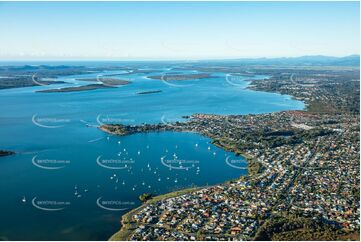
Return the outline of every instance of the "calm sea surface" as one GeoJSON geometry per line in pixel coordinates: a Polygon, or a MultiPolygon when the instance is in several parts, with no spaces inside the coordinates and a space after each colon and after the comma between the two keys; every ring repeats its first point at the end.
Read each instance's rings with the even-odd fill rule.
{"type": "MultiPolygon", "coordinates": [[[[130,85],[120,87],[90,91],[67,93],[36,93],[37,90],[88,84],[75,79],[101,75],[123,73],[125,71],[116,71],[58,78],[70,83],[48,86],[42,86],[12,89],[0,91],[0,148],[17,151],[17,156],[0,157],[0,214],[0,239],[17,240],[105,240],[118,230],[121,215],[140,204],[138,196],[145,192],[160,194],[187,187],[219,183],[247,174],[247,162],[241,157],[237,157],[210,144],[210,139],[193,133],[179,133],[171,132],[140,134],[123,137],[110,136],[97,129],[96,125],[104,123],[123,123],[132,124],[170,122],[182,120],[182,116],[198,113],[227,114],[255,114],[285,110],[304,109],[304,104],[285,95],[253,91],[245,89],[248,84],[245,80],[251,77],[231,77],[224,73],[211,73],[215,77],[198,80],[171,82],[148,79],[146,75],[160,75],[172,71],[167,67],[159,66],[153,74],[132,74],[118,76],[123,79],[133,81],[130,85]],[[138,92],[159,90],[163,92],[141,95],[138,92]],[[239,168],[227,165],[231,162],[239,168]]],[[[191,70],[176,71],[180,73],[198,73],[191,70]]],[[[254,78],[265,78],[265,76],[255,76],[254,78]]]]}

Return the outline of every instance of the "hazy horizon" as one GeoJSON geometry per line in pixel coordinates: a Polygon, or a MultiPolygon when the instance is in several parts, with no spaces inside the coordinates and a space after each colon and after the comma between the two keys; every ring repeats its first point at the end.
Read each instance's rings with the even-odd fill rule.
{"type": "Polygon", "coordinates": [[[264,60],[270,60],[270,61],[278,59],[292,59],[312,57],[337,58],[346,58],[356,56],[360,59],[360,54],[351,54],[353,55],[341,56],[335,56],[315,55],[293,56],[268,57],[248,57],[230,58],[198,59],[12,59],[8,60],[4,59],[0,59],[0,63],[38,63],[36,62],[42,63],[46,62],[53,63],[60,62],[58,63],[73,62],[169,62],[192,62],[215,61],[231,61],[264,60]]]}

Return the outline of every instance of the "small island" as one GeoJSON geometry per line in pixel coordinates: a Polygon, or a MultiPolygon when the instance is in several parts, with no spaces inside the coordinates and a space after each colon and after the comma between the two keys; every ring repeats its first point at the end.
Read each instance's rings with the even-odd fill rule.
{"type": "Polygon", "coordinates": [[[8,156],[13,155],[16,153],[12,151],[2,150],[0,150],[0,157],[4,156],[8,156]]]}
{"type": "Polygon", "coordinates": [[[75,80],[79,81],[96,82],[100,82],[106,85],[115,85],[113,86],[122,85],[126,85],[131,83],[130,81],[113,78],[105,77],[100,77],[98,78],[80,78],[75,80]]]}
{"type": "Polygon", "coordinates": [[[56,66],[48,65],[24,65],[22,66],[0,66],[0,89],[16,88],[37,86],[41,85],[62,84],[67,82],[57,80],[57,78],[67,76],[87,74],[95,72],[102,72],[106,70],[114,70],[114,67],[109,66],[105,67],[92,68],[83,66],[74,66],[60,65],[56,66]]]}
{"type": "Polygon", "coordinates": [[[148,94],[159,93],[163,91],[160,90],[153,90],[149,91],[137,92],[137,94],[141,95],[148,94]]]}
{"type": "Polygon", "coordinates": [[[47,93],[60,92],[69,92],[86,91],[99,89],[108,88],[115,88],[118,86],[123,85],[127,85],[131,83],[132,82],[124,80],[112,78],[99,77],[101,78],[84,78],[76,79],[77,81],[98,82],[102,82],[100,83],[90,84],[82,86],[69,87],[54,89],[42,90],[36,91],[39,92],[47,93]]]}
{"type": "Polygon", "coordinates": [[[117,87],[107,86],[103,84],[91,84],[89,85],[80,86],[72,87],[68,87],[56,89],[40,90],[35,92],[47,93],[62,92],[71,92],[84,91],[100,89],[107,88],[115,88],[117,87]]]}
{"type": "Polygon", "coordinates": [[[23,87],[38,86],[42,85],[63,84],[66,82],[62,81],[53,81],[40,78],[38,78],[37,82],[34,82],[30,76],[8,76],[0,78],[0,89],[18,88],[23,87]]]}
{"type": "Polygon", "coordinates": [[[197,79],[201,79],[208,78],[212,77],[211,74],[205,73],[200,73],[196,74],[171,74],[152,76],[148,76],[148,78],[152,79],[170,81],[180,81],[197,79]]]}

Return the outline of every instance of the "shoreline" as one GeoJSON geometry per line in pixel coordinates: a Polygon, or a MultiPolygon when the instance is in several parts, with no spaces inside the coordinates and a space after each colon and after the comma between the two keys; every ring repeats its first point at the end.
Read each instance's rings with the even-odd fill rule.
{"type": "Polygon", "coordinates": [[[129,240],[128,237],[131,231],[135,229],[132,225],[131,219],[134,214],[148,205],[151,204],[155,203],[160,200],[179,196],[185,194],[202,189],[207,187],[194,187],[192,188],[186,188],[163,194],[156,196],[139,206],[131,210],[125,214],[121,216],[121,228],[108,239],[108,241],[125,241],[129,240]]]}
{"type": "MultiPolygon", "coordinates": [[[[167,131],[179,132],[192,131],[200,135],[210,138],[213,145],[246,158],[248,165],[248,174],[236,179],[225,181],[217,185],[229,185],[233,182],[263,179],[263,174],[277,174],[278,170],[268,170],[269,164],[252,151],[252,149],[271,149],[281,147],[288,152],[288,160],[294,157],[292,148],[296,147],[300,150],[300,145],[305,144],[310,153],[304,160],[301,170],[297,164],[287,163],[280,169],[295,169],[288,175],[281,175],[290,182],[285,188],[278,182],[276,186],[280,193],[268,194],[271,200],[266,200],[270,205],[271,216],[265,216],[262,224],[255,230],[251,230],[256,234],[250,234],[248,239],[271,240],[272,236],[287,236],[298,232],[290,229],[283,235],[272,232],[272,224],[277,223],[277,219],[282,218],[284,223],[293,226],[292,215],[308,223],[315,223],[308,216],[289,205],[286,194],[293,187],[301,188],[302,185],[307,184],[307,180],[303,183],[295,183],[300,176],[308,176],[303,170],[309,166],[311,171],[313,166],[323,169],[323,165],[311,164],[320,156],[316,155],[323,149],[317,145],[321,142],[334,142],[335,138],[339,141],[339,137],[333,133],[338,131],[327,120],[337,118],[342,125],[350,121],[341,119],[346,114],[350,114],[350,118],[357,114],[357,109],[349,103],[345,103],[344,99],[333,102],[324,99],[315,101],[320,92],[329,91],[321,85],[312,90],[312,98],[305,94],[303,84],[283,82],[285,86],[278,86],[278,80],[283,78],[271,75],[268,81],[248,79],[246,88],[253,91],[267,92],[282,95],[286,95],[292,99],[297,100],[303,103],[303,108],[278,112],[270,112],[266,115],[262,114],[230,115],[198,114],[193,114],[188,121],[171,125],[167,124],[147,125],[137,126],[113,125],[114,130],[118,128],[124,132],[119,135],[128,135],[129,131],[142,133],[152,131],[160,132],[167,131]],[[294,118],[300,122],[313,122],[315,127],[322,126],[311,131],[302,129],[294,132],[292,125],[294,118]],[[240,128],[247,131],[241,133],[237,133],[237,137],[223,134],[229,134],[233,126],[236,131],[240,128]],[[259,139],[249,138],[247,129],[255,125],[253,137],[260,137],[259,139]],[[279,139],[288,129],[292,134],[292,139],[279,139]],[[286,209],[284,214],[276,212],[275,207],[283,205],[286,209]],[[246,123],[242,126],[243,120],[252,120],[246,123]],[[274,132],[268,131],[270,126],[274,128],[274,132]],[[322,115],[318,118],[311,118],[315,115],[322,115]],[[256,125],[253,120],[264,125],[256,125]],[[278,200],[274,205],[272,198],[278,200]],[[216,130],[208,130],[213,126],[216,130]],[[273,134],[276,138],[270,139],[273,134]],[[240,139],[241,143],[234,142],[240,139]],[[334,106],[328,110],[329,105],[334,106]],[[223,124],[228,121],[228,126],[223,124]]],[[[108,240],[130,240],[134,228],[140,224],[131,216],[153,202],[149,201],[122,216],[120,230],[111,236],[108,240]]],[[[315,225],[317,229],[321,229],[317,235],[309,235],[314,239],[331,234],[336,238],[348,235],[355,230],[347,230],[339,217],[335,218],[327,215],[328,219],[333,219],[339,226],[335,232],[328,232],[336,228],[327,224],[315,225]]],[[[158,200],[169,197],[177,197],[177,193],[172,192],[157,196],[158,200]]],[[[316,231],[302,227],[300,236],[307,236],[302,231],[316,231]]],[[[348,223],[355,227],[356,220],[348,219],[348,223]]],[[[326,201],[322,208],[326,213],[329,205],[326,201]]],[[[184,194],[194,193],[185,189],[178,192],[184,194]]],[[[117,132],[107,132],[117,136],[117,132]]],[[[267,192],[260,192],[257,194],[267,194],[267,192]]],[[[272,175],[268,180],[273,181],[272,175]]],[[[347,91],[346,87],[340,91],[347,91]]],[[[294,203],[300,205],[300,201],[294,203]]],[[[301,160],[303,156],[298,155],[301,160]]],[[[213,185],[208,188],[217,186],[213,185]]]]}
{"type": "MultiPolygon", "coordinates": [[[[174,197],[189,193],[195,191],[200,190],[205,187],[201,186],[202,187],[196,187],[192,189],[187,188],[163,194],[157,196],[137,207],[131,210],[125,214],[121,216],[120,222],[121,226],[120,229],[109,237],[108,241],[129,241],[129,236],[132,230],[136,229],[130,225],[132,216],[143,208],[148,205],[156,202],[162,199],[174,197]]],[[[215,142],[214,138],[205,134],[206,133],[194,132],[202,136],[210,138],[213,145],[226,151],[234,153],[237,156],[241,156],[245,158],[248,164],[248,174],[229,180],[224,181],[218,184],[212,185],[207,187],[215,186],[229,183],[237,179],[244,179],[247,177],[251,178],[260,173],[263,167],[261,163],[255,160],[255,158],[236,149],[232,147],[227,147],[215,142]]],[[[297,99],[294,96],[277,92],[268,91],[262,90],[257,90],[257,86],[252,84],[255,81],[252,79],[243,80],[248,84],[245,88],[252,91],[261,92],[268,92],[275,93],[281,95],[287,95],[296,100],[303,102],[304,106],[303,110],[284,110],[287,111],[301,111],[308,112],[309,105],[305,101],[301,99],[297,99]]],[[[100,126],[99,129],[106,133],[114,135],[119,135],[113,133],[107,129],[103,126],[100,126]]],[[[118,134],[122,136],[135,134],[132,132],[128,133],[118,134]]],[[[153,130],[156,132],[163,132],[168,130],[153,130]]],[[[181,131],[173,130],[173,132],[185,132],[181,131]]],[[[224,116],[232,116],[230,115],[221,115],[224,116]]],[[[270,75],[267,79],[272,77],[270,75]]],[[[276,113],[274,112],[268,112],[271,113],[276,113]]]]}
{"type": "MultiPolygon", "coordinates": [[[[248,166],[248,174],[229,180],[227,180],[217,184],[206,186],[199,186],[190,188],[186,188],[170,192],[156,196],[144,203],[121,216],[120,222],[121,226],[119,230],[109,237],[108,241],[129,241],[129,236],[132,231],[136,229],[136,227],[132,226],[132,216],[142,209],[148,205],[153,204],[161,200],[179,196],[207,188],[225,184],[230,183],[235,180],[241,180],[250,177],[250,178],[260,173],[260,169],[262,169],[262,164],[260,167],[256,167],[256,170],[251,167],[261,164],[259,162],[255,161],[255,159],[249,155],[235,152],[230,150],[224,149],[226,148],[215,144],[214,145],[227,151],[235,153],[238,156],[242,156],[247,160],[248,166]]],[[[213,139],[212,142],[213,145],[213,139]]]]}

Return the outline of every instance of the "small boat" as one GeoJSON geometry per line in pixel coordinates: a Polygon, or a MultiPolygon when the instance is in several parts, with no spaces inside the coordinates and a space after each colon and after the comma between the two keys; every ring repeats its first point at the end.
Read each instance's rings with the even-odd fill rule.
{"type": "Polygon", "coordinates": [[[26,201],[26,200],[25,196],[23,196],[22,201],[24,204],[26,201]]]}

